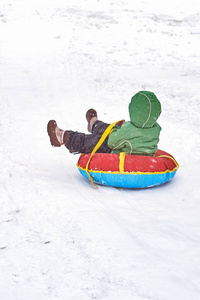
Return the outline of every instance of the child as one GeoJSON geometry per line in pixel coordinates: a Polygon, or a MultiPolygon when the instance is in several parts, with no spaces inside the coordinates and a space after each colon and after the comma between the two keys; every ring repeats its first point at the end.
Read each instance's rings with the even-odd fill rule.
{"type": "MultiPolygon", "coordinates": [[[[161,128],[157,122],[158,117],[161,113],[161,105],[154,93],[146,91],[141,91],[133,96],[129,105],[129,109],[130,121],[126,122],[122,121],[117,123],[109,136],[105,140],[97,151],[100,153],[117,153],[124,152],[128,154],[149,155],[154,155],[157,150],[161,128]]],[[[48,122],[47,129],[52,146],[59,147],[64,144],[71,153],[91,153],[94,148],[109,124],[99,121],[97,117],[97,112],[93,109],[89,109],[86,114],[86,118],[88,122],[88,131],[92,134],[86,134],[69,130],[65,131],[58,127],[56,121],[52,120],[48,122]]]]}

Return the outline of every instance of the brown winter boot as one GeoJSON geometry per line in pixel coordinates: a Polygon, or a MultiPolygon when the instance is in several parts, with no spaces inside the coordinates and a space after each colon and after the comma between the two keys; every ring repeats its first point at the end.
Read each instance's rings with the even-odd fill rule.
{"type": "Polygon", "coordinates": [[[51,145],[56,147],[60,147],[63,144],[62,137],[64,131],[61,129],[57,127],[57,124],[55,120],[50,120],[47,125],[47,131],[50,138],[51,145]]]}
{"type": "Polygon", "coordinates": [[[93,124],[97,121],[97,114],[96,110],[92,109],[89,109],[86,114],[86,118],[88,122],[88,130],[91,134],[92,131],[92,128],[93,124]]]}
{"type": "Polygon", "coordinates": [[[67,143],[69,139],[69,135],[70,135],[69,131],[65,131],[57,126],[57,124],[55,120],[50,120],[48,123],[47,127],[47,131],[50,138],[51,145],[56,147],[60,147],[62,145],[67,143]]]}

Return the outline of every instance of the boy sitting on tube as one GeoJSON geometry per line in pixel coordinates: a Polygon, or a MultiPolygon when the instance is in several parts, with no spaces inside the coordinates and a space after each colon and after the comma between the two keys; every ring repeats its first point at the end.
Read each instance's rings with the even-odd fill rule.
{"type": "MultiPolygon", "coordinates": [[[[161,104],[154,93],[147,91],[140,91],[133,96],[129,105],[129,109],[130,121],[126,122],[124,120],[117,123],[114,127],[112,131],[96,152],[103,153],[117,153],[124,152],[128,154],[147,155],[153,156],[156,152],[158,148],[159,137],[161,129],[160,125],[156,122],[161,113],[161,104]]],[[[70,153],[82,153],[84,154],[91,153],[109,124],[103,122],[98,120],[96,110],[92,109],[89,109],[86,114],[86,118],[88,123],[88,130],[91,134],[86,134],[75,131],[59,129],[55,120],[50,120],[47,126],[47,130],[52,146],[59,147],[64,144],[70,153]]]]}

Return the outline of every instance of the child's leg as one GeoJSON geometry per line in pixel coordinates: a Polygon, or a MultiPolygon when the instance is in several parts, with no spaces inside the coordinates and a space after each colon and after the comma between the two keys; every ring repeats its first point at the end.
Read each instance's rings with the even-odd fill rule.
{"type": "MultiPolygon", "coordinates": [[[[84,134],[84,133],[70,131],[70,135],[68,141],[65,145],[70,152],[73,153],[85,153],[83,154],[91,153],[98,142],[102,135],[101,133],[84,134]]],[[[107,144],[107,137],[106,139],[97,151],[97,152],[102,153],[110,153],[111,151],[107,144]]],[[[104,131],[102,127],[101,128],[97,128],[97,130],[101,131],[101,129],[104,133],[104,131]]]]}
{"type": "MultiPolygon", "coordinates": [[[[49,135],[52,146],[59,147],[64,144],[71,153],[91,153],[101,137],[103,133],[109,124],[104,123],[100,121],[96,121],[93,126],[92,129],[92,134],[86,134],[78,132],[72,131],[65,131],[59,128],[57,125],[56,121],[52,120],[51,119],[48,123],[47,127],[48,135],[49,135]]],[[[96,152],[106,153],[110,153],[111,151],[107,144],[107,138],[96,152]]]]}
{"type": "MultiPolygon", "coordinates": [[[[92,134],[85,134],[83,133],[70,131],[70,135],[69,140],[65,145],[70,152],[73,153],[85,153],[83,154],[91,153],[101,137],[104,132],[109,125],[109,124],[105,123],[101,121],[96,121],[93,126],[92,129],[92,134]]],[[[110,153],[111,151],[107,144],[107,137],[106,139],[97,151],[97,152],[102,153],[110,153]]]]}
{"type": "Polygon", "coordinates": [[[102,135],[106,129],[110,124],[105,123],[101,121],[97,120],[92,127],[92,134],[100,134],[102,135]]]}

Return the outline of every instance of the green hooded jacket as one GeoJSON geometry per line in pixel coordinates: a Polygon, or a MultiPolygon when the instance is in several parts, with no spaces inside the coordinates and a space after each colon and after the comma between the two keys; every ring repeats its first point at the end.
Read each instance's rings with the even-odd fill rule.
{"type": "Polygon", "coordinates": [[[129,154],[150,155],[154,155],[158,149],[157,145],[158,145],[161,128],[156,121],[161,113],[161,105],[154,93],[146,91],[140,91],[132,97],[131,101],[129,105],[129,109],[130,121],[124,122],[121,127],[117,126],[114,128],[108,139],[108,146],[112,149],[112,153],[117,153],[124,152],[129,154]]]}

